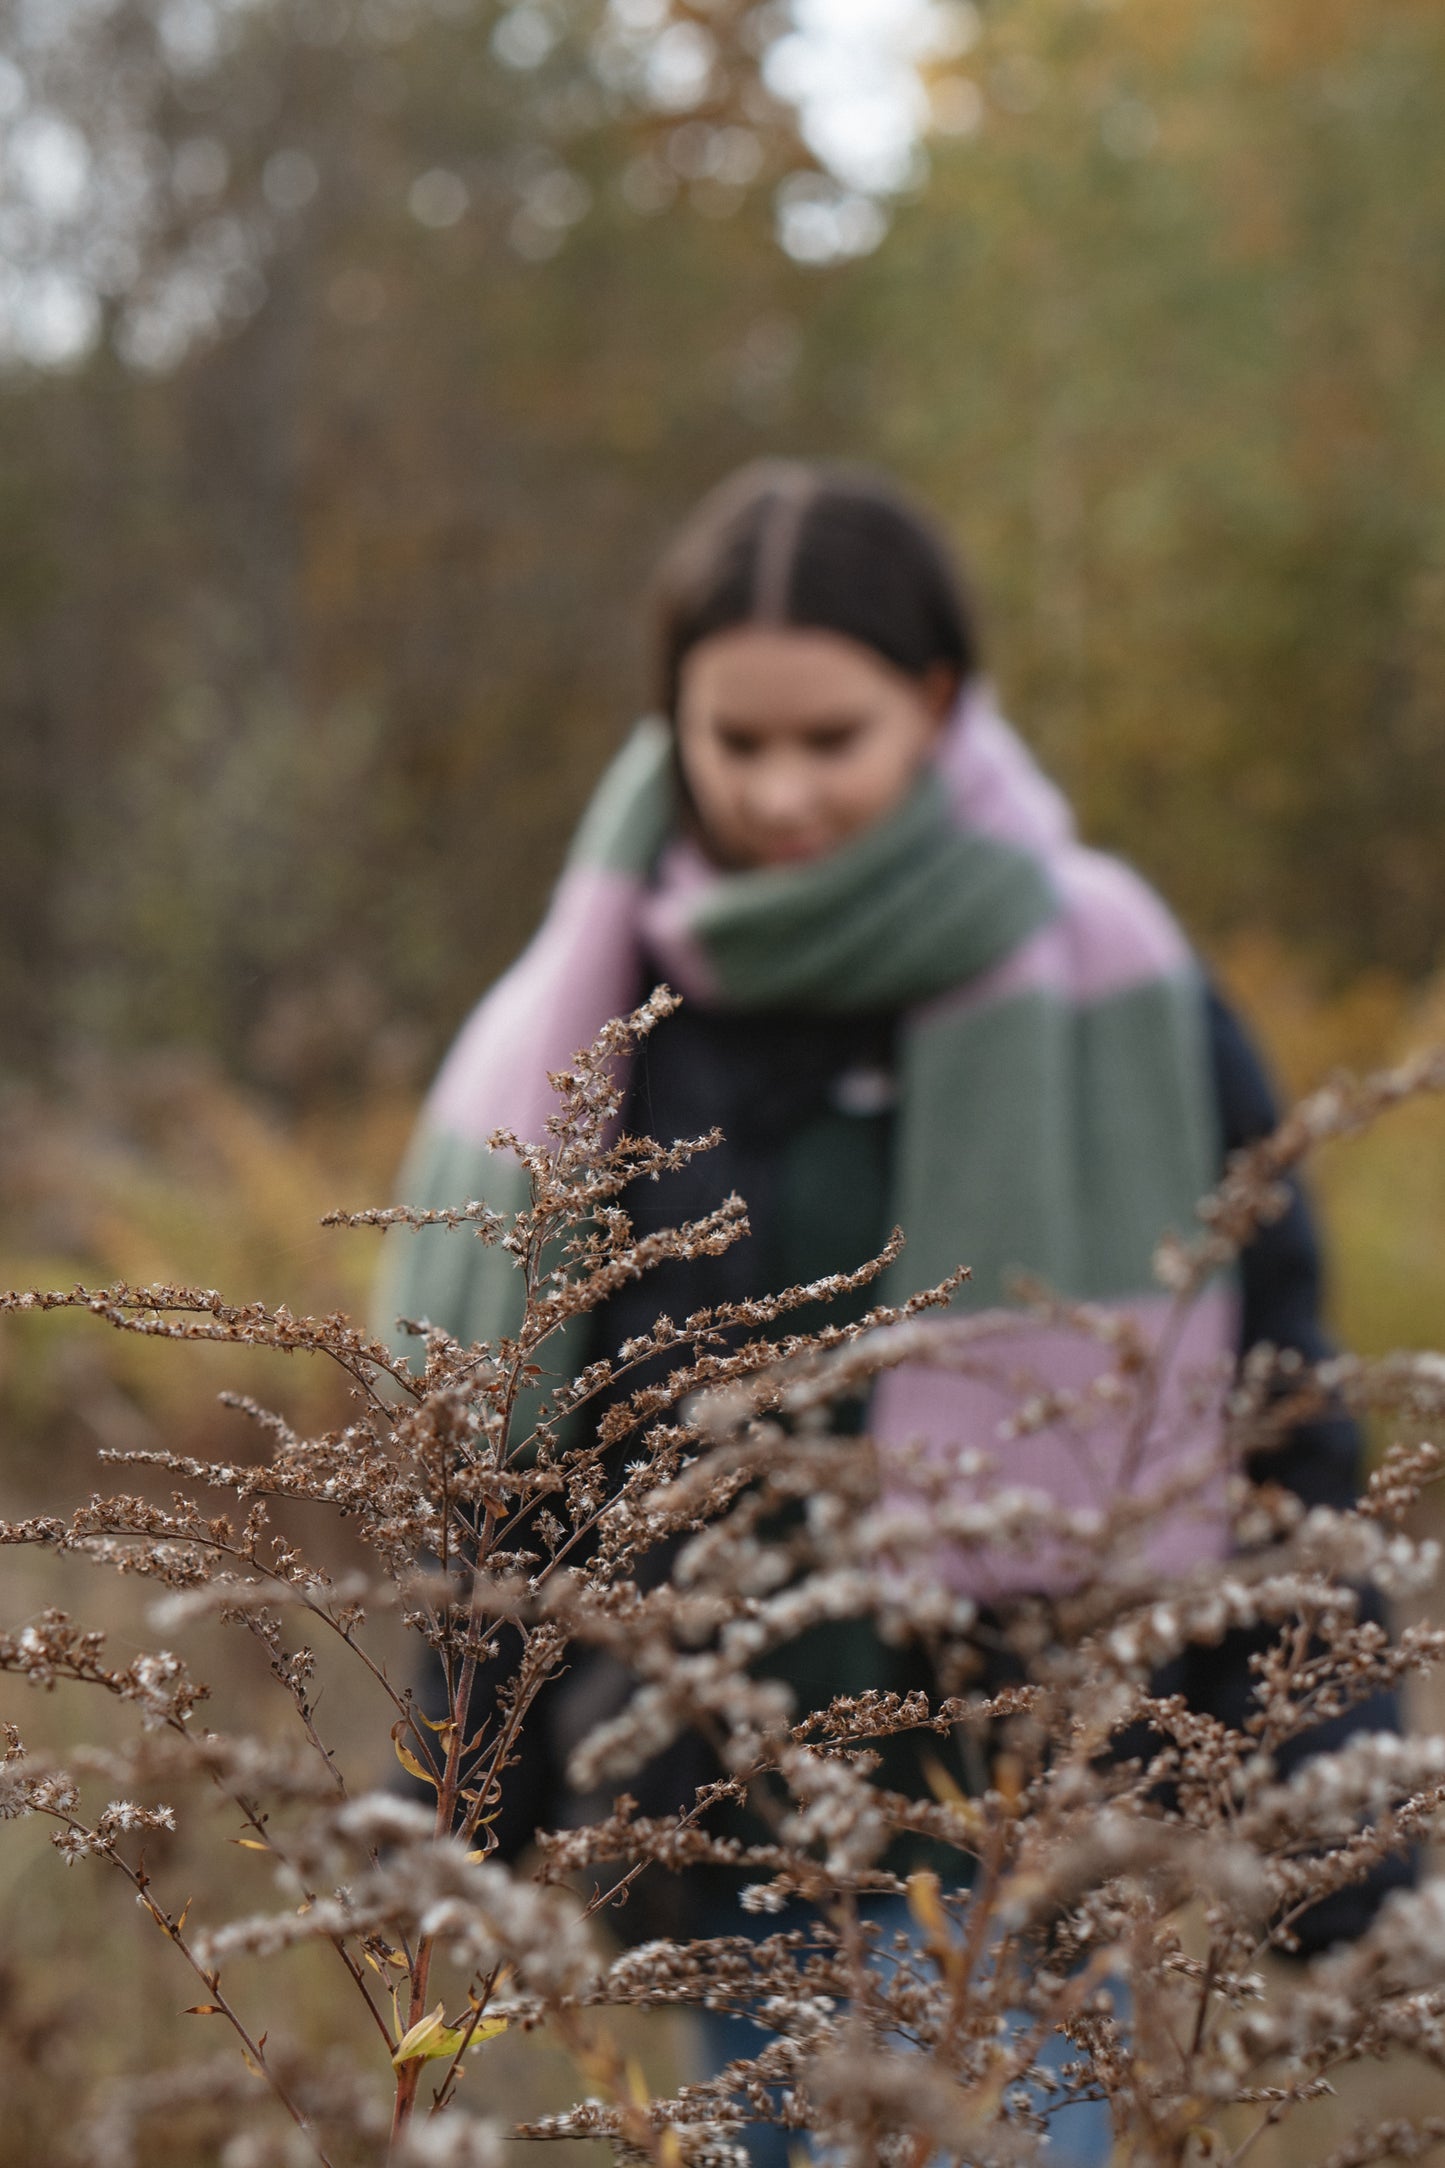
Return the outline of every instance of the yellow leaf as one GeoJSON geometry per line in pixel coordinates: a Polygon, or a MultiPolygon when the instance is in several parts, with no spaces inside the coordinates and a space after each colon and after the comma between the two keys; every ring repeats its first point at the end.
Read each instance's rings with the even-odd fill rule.
{"type": "Polygon", "coordinates": [[[663,2168],[683,2168],[683,2154],[678,2134],[674,2126],[668,2125],[660,2133],[658,2143],[658,2156],[663,2168]]]}
{"type": "Polygon", "coordinates": [[[230,1840],[236,1845],[241,1848],[263,1853],[269,1852],[270,1848],[268,1844],[260,1840],[242,1837],[230,1840]]]}
{"type": "Polygon", "coordinates": [[[647,2082],[640,2066],[636,2059],[629,2059],[626,2068],[626,2075],[628,2091],[631,2101],[640,2108],[650,2105],[651,2095],[647,2082]]]}
{"type": "Polygon", "coordinates": [[[438,2054],[455,2052],[455,2044],[449,2048],[437,2044],[439,2039],[447,2030],[444,2019],[443,2004],[439,2002],[434,2010],[411,2026],[402,2037],[392,2059],[395,2067],[413,2059],[422,2059],[438,2054]]]}
{"type": "Polygon", "coordinates": [[[406,2061],[454,2056],[464,2045],[480,2044],[506,2030],[508,2020],[501,2018],[483,2021],[469,2032],[467,2026],[448,2026],[444,2020],[443,2005],[439,2002],[433,2011],[418,2021],[402,2037],[392,2059],[397,2068],[406,2061]]]}
{"type": "Polygon", "coordinates": [[[213,2004],[206,2004],[194,2006],[188,2006],[182,2014],[189,2014],[199,2015],[226,2014],[221,2006],[213,2004]]]}
{"type": "Polygon", "coordinates": [[[981,1834],[987,1827],[986,1818],[976,1802],[964,1793],[951,1774],[936,1757],[926,1756],[923,1762],[923,1773],[936,1800],[952,1809],[970,1836],[981,1834]]]}
{"type": "Polygon", "coordinates": [[[947,1915],[942,1905],[939,1878],[926,1869],[909,1876],[906,1884],[907,1900],[912,1916],[926,1934],[926,1946],[948,1978],[956,1983],[960,1979],[965,1960],[964,1951],[950,1934],[947,1915]]]}
{"type": "Polygon", "coordinates": [[[1015,1754],[1005,1751],[996,1756],[993,1771],[993,1784],[1009,1814],[1016,1813],[1022,1801],[1024,1786],[1023,1764],[1015,1754]]]}
{"type": "Polygon", "coordinates": [[[393,1734],[394,1747],[397,1759],[407,1772],[436,1789],[438,1780],[402,1742],[393,1734]]]}
{"type": "Polygon", "coordinates": [[[919,1926],[935,1941],[945,1939],[947,1932],[947,1922],[941,1903],[939,1878],[930,1871],[919,1871],[909,1876],[906,1883],[907,1902],[911,1914],[919,1926]]]}

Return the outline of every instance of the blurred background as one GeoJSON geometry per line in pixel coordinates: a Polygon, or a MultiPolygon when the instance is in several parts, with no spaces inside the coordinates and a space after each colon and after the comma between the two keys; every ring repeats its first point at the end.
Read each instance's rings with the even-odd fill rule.
{"type": "MultiPolygon", "coordinates": [[[[1086,830],[1156,878],[1262,1035],[1287,1086],[1386,1060],[1445,1021],[1445,12],[1419,0],[519,0],[0,0],[0,1279],[21,1284],[177,1277],[308,1309],[365,1303],[373,1240],[319,1231],[323,1209],[383,1201],[424,1079],[461,1015],[532,929],[587,789],[647,694],[639,597],[660,542],[697,493],[742,458],[778,450],[880,461],[933,506],[966,555],[1004,704],[1076,801],[1086,830]]],[[[28,1509],[89,1487],[95,1446],[238,1439],[215,1389],[237,1384],[319,1423],[338,1407],[323,1378],[107,1339],[96,1325],[52,1320],[0,1335],[0,1504],[28,1509]]],[[[1445,1118],[1421,1107],[1320,1168],[1339,1331],[1358,1347],[1438,1343],[1445,1332],[1445,1118]]],[[[7,1617],[54,1590],[10,1566],[7,1617]]]]}

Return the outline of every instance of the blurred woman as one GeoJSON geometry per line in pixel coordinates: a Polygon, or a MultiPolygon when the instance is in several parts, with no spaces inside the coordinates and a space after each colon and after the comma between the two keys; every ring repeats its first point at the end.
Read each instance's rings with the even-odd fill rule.
{"type": "MultiPolygon", "coordinates": [[[[966,1314],[1007,1306],[1023,1273],[1062,1296],[1116,1306],[1152,1337],[1170,1308],[1151,1271],[1160,1232],[1187,1230],[1226,1153],[1271,1129],[1275,1112],[1258,1061],[1159,898],[1122,863],[1081,846],[1067,806],[998,711],[982,669],[972,616],[947,549],[924,517],[880,479],[846,470],[771,462],[740,472],[699,506],[664,561],[655,594],[656,704],[597,789],[541,932],[464,1028],[435,1085],[405,1179],[408,1203],[517,1202],[484,1141],[497,1126],[540,1135],[549,1107],[546,1074],[662,979],[686,997],[636,1056],[626,1125],[666,1140],[721,1128],[722,1148],[624,1199],[640,1235],[706,1212],[734,1189],[748,1201],[752,1234],[719,1257],[671,1263],[611,1299],[579,1359],[610,1352],[654,1319],[852,1270],[902,1225],[908,1245],[882,1291],[895,1298],[970,1265],[954,1306],[966,1314]]],[[[1241,1263],[1196,1303],[1174,1370],[1197,1381],[1155,1425],[1152,1464],[1123,1435],[1046,1426],[1007,1443],[1007,1474],[1072,1506],[1106,1507],[1125,1471],[1147,1487],[1217,1447],[1219,1394],[1234,1358],[1261,1339],[1320,1358],[1318,1258],[1299,1195],[1241,1263]]],[[[914,1365],[880,1380],[866,1419],[878,1440],[996,1441],[1023,1371],[1046,1386],[1085,1388],[1108,1358],[1088,1337],[1020,1319],[998,1379],[914,1365]]],[[[470,1341],[516,1321],[510,1263],[478,1242],[413,1237],[390,1306],[470,1341]]],[[[621,1682],[585,1662],[552,1688],[499,1828],[505,1851],[598,1805],[567,1797],[566,1755],[621,1682]]],[[[777,1664],[806,1710],[840,1694],[917,1684],[920,1661],[854,1620],[800,1637],[777,1664]]],[[[1357,1486],[1358,1439],[1346,1420],[1325,1417],[1299,1429],[1269,1469],[1311,1503],[1344,1504],[1357,1486]]],[[[1248,1636],[1178,1663],[1166,1687],[1238,1722],[1250,1689],[1248,1636]]],[[[1153,1562],[1178,1569],[1227,1546],[1218,1492],[1161,1526],[1153,1562]]],[[[1013,1588],[1049,1588],[1057,1561],[971,1554],[949,1576],[984,1605],[1013,1588]]],[[[696,1874],[676,1891],[675,1931],[747,1931],[723,1877],[696,1874]]],[[[633,1784],[645,1812],[673,1808],[707,1772],[695,1741],[633,1784]]],[[[1373,1893],[1345,1891],[1305,1926],[1316,1943],[1363,1924],[1373,1893]]],[[[1350,1729],[1394,1722],[1385,1698],[1350,1717],[1350,1729]]],[[[879,1296],[872,1287],[828,1314],[858,1315],[879,1296]]]]}

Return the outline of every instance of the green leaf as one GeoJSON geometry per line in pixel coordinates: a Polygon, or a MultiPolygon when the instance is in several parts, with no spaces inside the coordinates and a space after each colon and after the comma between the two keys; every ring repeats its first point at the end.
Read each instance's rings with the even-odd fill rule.
{"type": "Polygon", "coordinates": [[[418,2021],[403,2035],[392,2058],[395,2067],[412,2060],[454,2056],[464,2045],[477,2045],[505,2031],[508,2021],[503,2018],[483,2020],[470,2031],[466,2025],[450,2026],[444,2021],[443,2004],[439,2002],[433,2011],[418,2021]]]}

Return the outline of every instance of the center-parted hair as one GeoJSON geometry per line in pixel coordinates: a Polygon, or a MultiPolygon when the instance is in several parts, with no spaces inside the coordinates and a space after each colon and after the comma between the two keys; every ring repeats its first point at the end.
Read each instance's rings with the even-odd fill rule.
{"type": "Polygon", "coordinates": [[[715,633],[748,623],[832,631],[861,643],[910,676],[921,678],[940,663],[967,680],[979,667],[972,615],[962,579],[944,539],[930,520],[883,478],[866,470],[794,461],[760,461],[742,468],[707,495],[682,527],[659,567],[653,591],[657,701],[664,714],[675,717],[682,666],[690,649],[715,633]]]}

